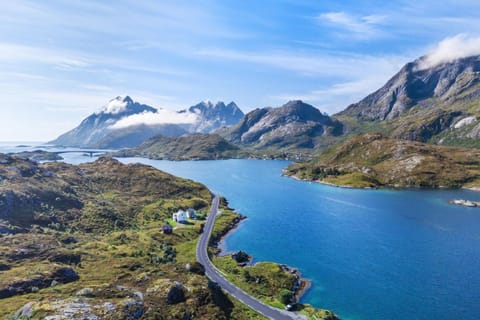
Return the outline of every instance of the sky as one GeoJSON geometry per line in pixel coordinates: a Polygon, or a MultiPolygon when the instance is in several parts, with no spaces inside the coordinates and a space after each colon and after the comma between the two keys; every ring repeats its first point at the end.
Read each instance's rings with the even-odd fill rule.
{"type": "Polygon", "coordinates": [[[175,110],[186,108],[203,100],[235,101],[244,112],[260,107],[280,106],[290,100],[301,99],[329,114],[334,114],[379,88],[407,62],[428,54],[427,65],[452,59],[459,55],[480,54],[480,0],[458,0],[385,1],[333,0],[176,0],[148,1],[132,0],[104,1],[74,1],[64,0],[34,1],[3,1],[0,19],[0,141],[49,141],[79,124],[83,118],[98,110],[116,96],[129,95],[136,101],[160,108],[175,110]]]}

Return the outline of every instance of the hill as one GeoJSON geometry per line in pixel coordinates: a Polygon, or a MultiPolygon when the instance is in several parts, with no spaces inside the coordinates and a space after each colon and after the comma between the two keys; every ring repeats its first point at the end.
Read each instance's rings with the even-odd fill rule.
{"type": "Polygon", "coordinates": [[[245,156],[246,152],[240,150],[240,148],[230,143],[223,138],[216,134],[194,134],[177,137],[157,136],[145,142],[136,148],[123,150],[114,153],[115,156],[126,157],[139,156],[154,159],[183,160],[206,160],[232,158],[245,156]]]}
{"type": "Polygon", "coordinates": [[[446,187],[450,188],[471,187],[480,187],[480,151],[475,149],[469,149],[430,145],[418,142],[386,138],[379,134],[372,133],[354,137],[322,153],[313,162],[294,164],[288,167],[286,174],[297,178],[322,182],[337,185],[353,187],[409,187],[432,188],[446,187]]]}

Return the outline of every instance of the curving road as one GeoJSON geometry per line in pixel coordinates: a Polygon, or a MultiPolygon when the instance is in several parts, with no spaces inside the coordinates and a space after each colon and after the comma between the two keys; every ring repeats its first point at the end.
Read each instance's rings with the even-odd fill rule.
{"type": "Polygon", "coordinates": [[[208,278],[217,283],[221,288],[240,301],[259,313],[269,318],[277,320],[306,319],[306,317],[282,310],[271,307],[251,296],[227,280],[217,268],[213,264],[209,258],[207,253],[207,249],[211,233],[212,232],[219,204],[219,196],[215,195],[213,199],[210,213],[206,221],[203,232],[200,237],[197,247],[196,252],[197,261],[201,263],[205,268],[205,272],[208,278]]]}

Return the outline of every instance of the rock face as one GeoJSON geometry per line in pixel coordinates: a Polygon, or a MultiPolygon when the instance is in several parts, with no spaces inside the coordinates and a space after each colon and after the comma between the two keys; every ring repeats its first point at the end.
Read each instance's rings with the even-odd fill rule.
{"type": "Polygon", "coordinates": [[[228,104],[223,103],[225,102],[220,101],[215,104],[209,101],[199,103],[185,110],[178,111],[181,113],[192,113],[198,115],[198,119],[196,122],[189,126],[189,132],[210,133],[218,129],[231,126],[237,124],[242,118],[245,115],[233,101],[228,104]]]}
{"type": "MultiPolygon", "coordinates": [[[[366,127],[371,128],[374,123],[378,124],[378,129],[387,135],[396,138],[456,146],[473,146],[480,147],[480,108],[480,56],[473,56],[427,67],[425,63],[427,57],[422,57],[406,65],[380,89],[336,115],[342,121],[352,118],[359,122],[359,128],[366,127]]],[[[348,128],[354,131],[356,128],[348,128]]],[[[365,132],[365,128],[359,130],[365,132]]]]}
{"type": "Polygon", "coordinates": [[[257,109],[250,112],[235,126],[221,133],[228,140],[234,143],[259,148],[311,148],[315,147],[317,138],[328,135],[338,135],[342,133],[342,124],[326,115],[322,114],[318,109],[301,101],[291,101],[281,107],[277,108],[269,108],[257,109]]]}
{"type": "Polygon", "coordinates": [[[412,107],[417,105],[423,108],[427,108],[439,103],[451,103],[459,101],[469,101],[480,97],[480,57],[474,56],[434,66],[426,69],[422,67],[422,63],[425,58],[421,58],[404,66],[400,71],[381,88],[357,103],[350,106],[340,114],[353,116],[367,120],[377,120],[394,119],[406,112],[412,107]]]}

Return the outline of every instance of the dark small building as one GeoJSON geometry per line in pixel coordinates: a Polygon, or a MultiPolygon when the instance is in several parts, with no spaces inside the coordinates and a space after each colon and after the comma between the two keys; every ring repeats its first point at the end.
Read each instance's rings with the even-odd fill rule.
{"type": "Polygon", "coordinates": [[[164,225],[163,227],[162,225],[162,230],[163,234],[172,234],[173,230],[172,226],[170,225],[164,225]]]}

